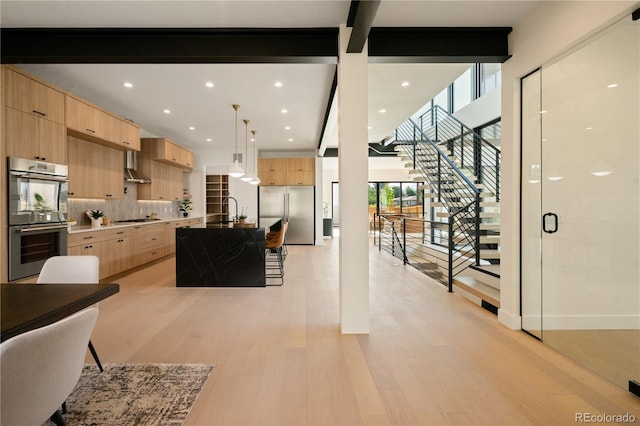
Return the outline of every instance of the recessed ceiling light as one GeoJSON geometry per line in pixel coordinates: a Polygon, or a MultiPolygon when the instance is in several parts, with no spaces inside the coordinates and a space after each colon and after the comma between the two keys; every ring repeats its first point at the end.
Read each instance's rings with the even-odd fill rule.
{"type": "Polygon", "coordinates": [[[618,87],[618,84],[616,83],[611,83],[613,84],[610,84],[606,87],[609,88],[613,88],[618,87]]]}
{"type": "Polygon", "coordinates": [[[190,126],[189,129],[190,130],[195,130],[195,127],[194,126],[190,126]]]}
{"type": "Polygon", "coordinates": [[[205,83],[206,87],[211,88],[215,87],[214,86],[214,83],[212,82],[207,82],[205,83]]]}
{"type": "Polygon", "coordinates": [[[293,139],[291,138],[288,139],[289,142],[293,142],[293,139]]]}
{"type": "Polygon", "coordinates": [[[290,126],[286,126],[285,129],[286,130],[290,130],[291,129],[290,126]]]}
{"type": "Polygon", "coordinates": [[[281,87],[283,86],[282,82],[278,81],[274,83],[274,86],[277,87],[281,87]]]}
{"type": "Polygon", "coordinates": [[[289,111],[287,109],[283,109],[280,111],[284,114],[285,114],[289,111]]]}
{"type": "Polygon", "coordinates": [[[548,112],[546,110],[542,110],[541,109],[540,114],[544,114],[548,112]]]}
{"type": "Polygon", "coordinates": [[[411,84],[407,81],[403,81],[401,84],[402,87],[407,87],[411,84]]]}
{"type": "Polygon", "coordinates": [[[380,108],[379,113],[385,113],[388,111],[385,109],[381,109],[380,108]]]}
{"type": "Polygon", "coordinates": [[[368,129],[371,130],[374,128],[372,126],[368,126],[368,129]]]}
{"type": "Polygon", "coordinates": [[[213,140],[211,138],[207,138],[206,140],[207,142],[211,142],[213,140]]]}
{"type": "Polygon", "coordinates": [[[130,82],[125,82],[124,81],[123,86],[127,88],[132,88],[134,87],[132,83],[130,82]]]}
{"type": "Polygon", "coordinates": [[[164,109],[163,111],[165,114],[169,114],[172,112],[168,109],[164,109]]]}
{"type": "Polygon", "coordinates": [[[594,128],[590,127],[586,127],[585,130],[591,130],[594,128]]]}

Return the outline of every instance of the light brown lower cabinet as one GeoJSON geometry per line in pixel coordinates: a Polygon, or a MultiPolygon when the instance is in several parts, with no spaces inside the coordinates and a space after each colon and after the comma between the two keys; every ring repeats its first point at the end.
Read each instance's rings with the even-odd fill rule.
{"type": "Polygon", "coordinates": [[[175,253],[176,241],[176,228],[202,225],[202,218],[187,218],[172,221],[142,225],[129,226],[78,233],[68,235],[68,255],[94,255],[100,258],[100,279],[106,278],[175,253]]]}
{"type": "Polygon", "coordinates": [[[165,229],[166,225],[163,223],[147,225],[141,227],[140,236],[140,248],[138,260],[139,264],[143,264],[162,258],[165,254],[165,229]]]}

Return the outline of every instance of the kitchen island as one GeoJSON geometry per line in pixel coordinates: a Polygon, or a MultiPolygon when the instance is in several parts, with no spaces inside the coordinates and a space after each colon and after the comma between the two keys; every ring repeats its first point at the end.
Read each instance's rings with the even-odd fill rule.
{"type": "Polygon", "coordinates": [[[215,228],[185,228],[176,230],[176,287],[266,287],[265,268],[265,228],[215,228]]]}

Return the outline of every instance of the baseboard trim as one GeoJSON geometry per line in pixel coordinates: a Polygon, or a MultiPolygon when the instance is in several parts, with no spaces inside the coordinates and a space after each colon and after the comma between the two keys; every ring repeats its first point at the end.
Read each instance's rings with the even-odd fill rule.
{"type": "Polygon", "coordinates": [[[521,330],[521,316],[512,314],[501,309],[498,309],[498,321],[505,326],[510,329],[515,330],[521,330]]]}

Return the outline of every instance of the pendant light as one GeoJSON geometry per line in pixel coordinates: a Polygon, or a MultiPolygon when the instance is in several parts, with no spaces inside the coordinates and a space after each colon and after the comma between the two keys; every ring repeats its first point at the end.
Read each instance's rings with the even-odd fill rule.
{"type": "Polygon", "coordinates": [[[239,105],[235,104],[232,106],[235,112],[235,152],[233,158],[233,163],[230,167],[228,172],[229,176],[234,177],[240,177],[244,175],[244,170],[239,164],[239,158],[240,156],[237,149],[237,112],[239,108],[239,105]]]}
{"type": "Polygon", "coordinates": [[[257,147],[256,132],[257,131],[253,130],[251,132],[253,136],[254,146],[254,151],[253,164],[254,162],[253,173],[254,177],[253,178],[249,183],[254,185],[258,185],[261,182],[258,176],[257,171],[257,147]]]}
{"type": "Polygon", "coordinates": [[[254,179],[253,175],[249,172],[249,166],[248,159],[249,161],[248,146],[248,125],[249,121],[248,119],[244,119],[243,121],[245,125],[245,165],[246,169],[245,173],[241,178],[241,180],[245,182],[249,182],[254,179]]]}

